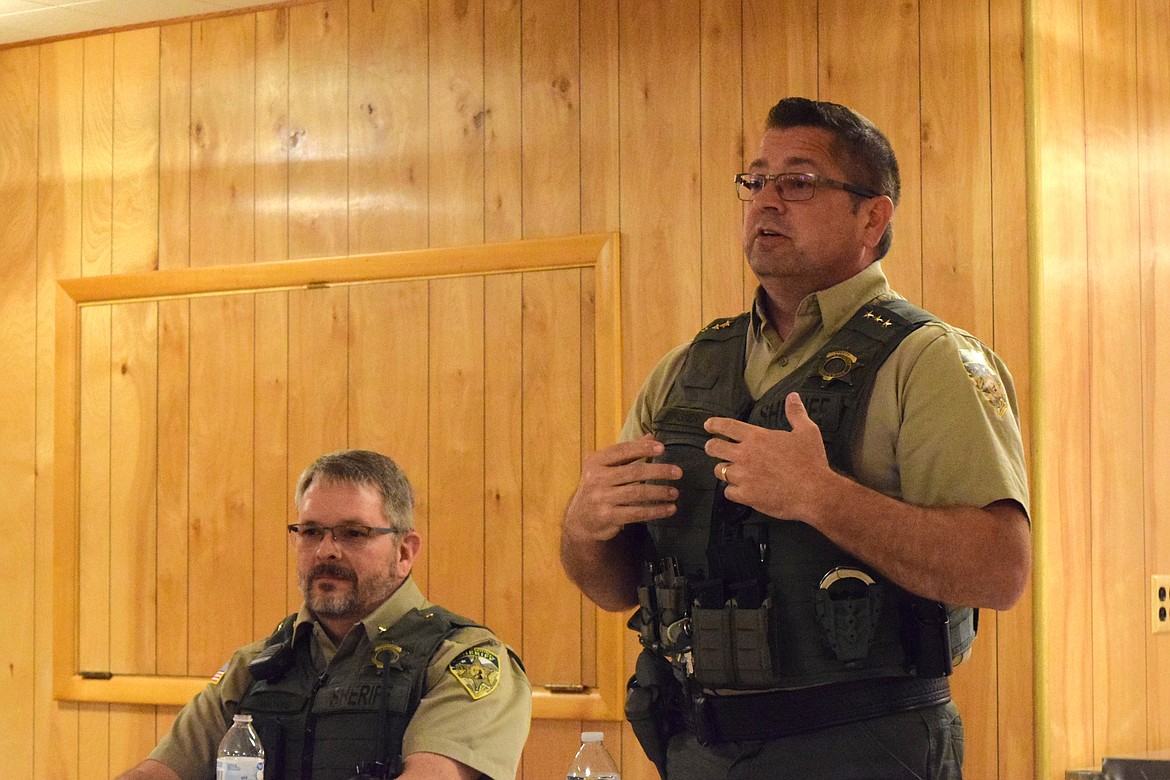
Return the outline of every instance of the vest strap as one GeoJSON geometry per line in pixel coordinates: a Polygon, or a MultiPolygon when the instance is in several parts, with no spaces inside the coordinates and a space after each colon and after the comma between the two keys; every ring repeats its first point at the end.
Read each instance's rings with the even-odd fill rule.
{"type": "Polygon", "coordinates": [[[803,689],[770,691],[752,694],[723,696],[705,693],[697,698],[686,724],[704,746],[733,741],[767,740],[803,733],[950,702],[950,688],[947,678],[895,677],[852,681],[803,689]]]}

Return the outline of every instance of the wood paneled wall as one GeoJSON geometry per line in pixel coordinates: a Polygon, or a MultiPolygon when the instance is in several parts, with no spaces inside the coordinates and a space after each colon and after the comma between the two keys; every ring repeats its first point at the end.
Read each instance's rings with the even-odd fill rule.
{"type": "MultiPolygon", "coordinates": [[[[969,777],[1058,777],[1064,766],[1092,764],[1103,751],[1170,742],[1170,651],[1141,631],[1132,605],[1145,600],[1137,572],[1170,571],[1166,490],[1166,360],[1159,296],[1167,287],[1167,21],[1161,0],[1078,0],[872,0],[646,0],[373,0],[329,0],[0,51],[0,383],[0,460],[10,537],[0,556],[10,615],[0,648],[0,774],[20,778],[102,778],[142,757],[174,710],[56,703],[51,699],[53,284],[61,277],[463,244],[609,230],[622,231],[624,392],[628,400],[655,359],[713,317],[742,310],[753,286],[739,250],[740,209],[730,179],[753,153],[767,108],[787,93],[844,101],[871,117],[889,133],[902,164],[904,195],[887,272],[903,294],[990,342],[1012,366],[1025,410],[1037,399],[1037,479],[1039,714],[1033,718],[1033,615],[1029,597],[1007,614],[985,613],[975,657],[957,672],[957,695],[966,720],[969,777]],[[1032,127],[1032,249],[1037,264],[1030,308],[1025,143],[1032,127]],[[1034,36],[1032,92],[1024,70],[1024,31],[1034,36]],[[1032,319],[1040,354],[1030,371],[1032,319]]],[[[557,777],[576,746],[579,727],[603,727],[622,754],[626,780],[651,777],[629,733],[619,723],[536,722],[523,776],[557,777]]],[[[304,419],[325,409],[291,398],[289,412],[304,419]]],[[[326,449],[327,441],[305,441],[306,452],[326,449]]]]}
{"type": "Polygon", "coordinates": [[[1064,767],[1099,765],[1100,757],[1170,747],[1170,635],[1150,633],[1150,575],[1170,572],[1170,439],[1167,299],[1170,295],[1170,154],[1170,8],[1163,1],[1038,0],[1031,18],[1032,144],[1034,315],[1044,326],[1037,329],[1033,365],[1036,400],[1037,622],[1039,737],[1042,777],[1057,777],[1064,767]]]}

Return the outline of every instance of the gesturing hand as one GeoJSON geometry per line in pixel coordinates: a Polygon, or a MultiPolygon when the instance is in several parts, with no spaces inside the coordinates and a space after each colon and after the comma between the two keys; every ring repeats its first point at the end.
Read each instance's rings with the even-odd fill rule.
{"type": "Polygon", "coordinates": [[[785,409],[792,431],[771,430],[730,418],[712,417],[705,424],[705,429],[716,436],[705,444],[705,453],[722,461],[714,466],[716,477],[727,483],[725,496],[775,518],[799,520],[807,518],[813,511],[827,479],[833,477],[818,426],[809,417],[798,393],[792,392],[785,398],[785,409]]]}
{"type": "Polygon", "coordinates": [[[673,480],[682,477],[681,468],[671,464],[647,462],[647,458],[661,455],[665,448],[648,433],[640,439],[617,443],[589,455],[584,460],[581,478],[577,490],[566,509],[563,530],[568,540],[598,542],[612,539],[627,524],[665,518],[673,515],[678,491],[674,486],[650,483],[649,480],[673,480]]]}

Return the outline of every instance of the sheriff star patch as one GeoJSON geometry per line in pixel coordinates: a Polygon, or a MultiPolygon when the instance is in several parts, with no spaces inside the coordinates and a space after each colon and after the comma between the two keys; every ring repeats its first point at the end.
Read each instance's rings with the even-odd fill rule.
{"type": "Polygon", "coordinates": [[[449,670],[467,691],[473,700],[482,699],[495,690],[499,683],[500,676],[499,659],[494,653],[483,648],[475,647],[464,650],[449,666],[449,670]]]}
{"type": "Polygon", "coordinates": [[[983,353],[977,350],[969,350],[961,349],[959,352],[965,368],[974,386],[991,406],[1000,418],[1004,417],[1008,410],[1009,406],[1002,382],[995,370],[989,363],[983,353]]]}

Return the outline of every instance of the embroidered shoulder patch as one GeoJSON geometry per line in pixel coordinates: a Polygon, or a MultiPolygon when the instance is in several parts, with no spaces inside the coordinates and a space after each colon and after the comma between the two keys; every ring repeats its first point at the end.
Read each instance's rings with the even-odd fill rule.
{"type": "Polygon", "coordinates": [[[219,683],[226,671],[230,662],[226,663],[211,677],[210,682],[211,684],[215,685],[219,683]]]}
{"type": "Polygon", "coordinates": [[[1003,384],[995,370],[989,363],[982,351],[961,349],[959,352],[965,368],[974,386],[991,406],[1000,418],[1004,417],[1009,409],[1009,405],[1003,384]]]}
{"type": "Polygon", "coordinates": [[[449,666],[449,670],[467,691],[473,700],[482,699],[495,690],[499,683],[500,677],[499,659],[494,653],[481,647],[471,647],[460,654],[449,666]]]}

